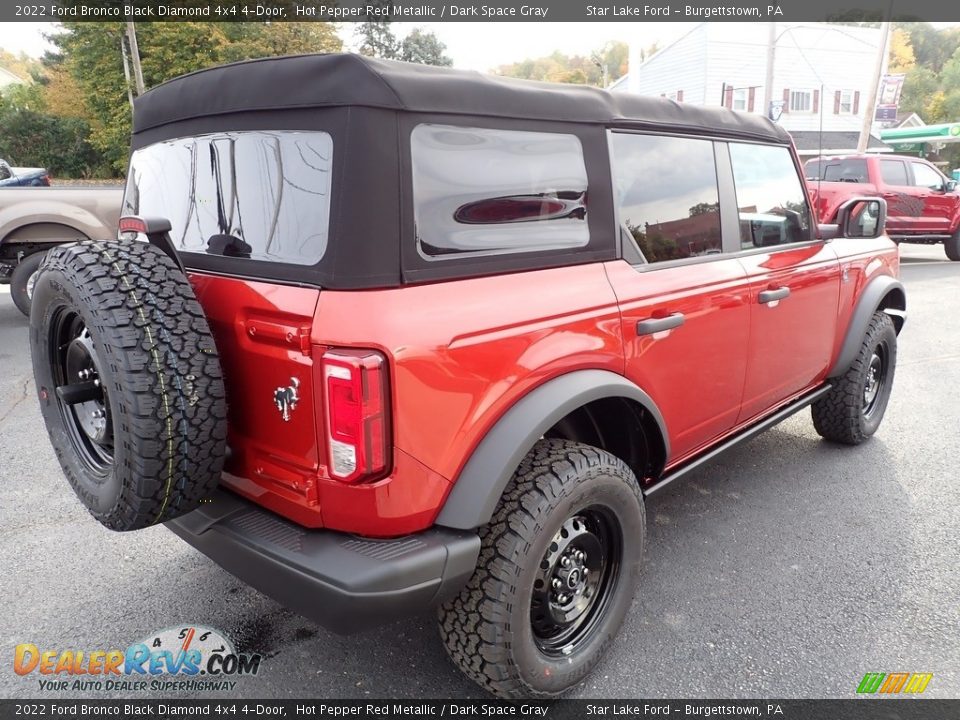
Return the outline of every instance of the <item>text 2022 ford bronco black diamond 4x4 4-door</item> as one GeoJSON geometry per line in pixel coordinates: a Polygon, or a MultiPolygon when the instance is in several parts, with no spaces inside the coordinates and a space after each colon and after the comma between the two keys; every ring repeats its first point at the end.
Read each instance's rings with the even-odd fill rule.
{"type": "Polygon", "coordinates": [[[247,62],[194,73],[159,86],[138,99],[119,240],[88,240],[50,250],[37,279],[30,323],[37,392],[51,440],[69,483],[95,518],[114,531],[162,523],[233,574],[322,625],[344,632],[437,605],[441,637],[453,661],[478,684],[501,697],[557,696],[587,676],[615,636],[632,601],[644,548],[644,496],[809,404],[817,431],[829,440],[856,445],[876,431],[890,396],[905,305],[896,247],[883,235],[884,200],[852,198],[832,226],[814,224],[796,154],[785,131],[758,116],[577,87],[533,83],[345,55],[316,55],[247,62]]]}

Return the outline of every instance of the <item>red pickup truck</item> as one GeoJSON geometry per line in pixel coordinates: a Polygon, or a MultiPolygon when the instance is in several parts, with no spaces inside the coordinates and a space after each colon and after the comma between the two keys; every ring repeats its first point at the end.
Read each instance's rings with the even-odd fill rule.
{"type": "Polygon", "coordinates": [[[852,155],[817,159],[806,162],[805,172],[811,195],[820,222],[831,223],[836,216],[838,208],[852,196],[881,196],[887,201],[888,211],[886,230],[893,241],[929,244],[943,243],[948,259],[960,262],[960,193],[956,192],[957,182],[945,177],[935,166],[920,158],[892,155],[852,155]]]}

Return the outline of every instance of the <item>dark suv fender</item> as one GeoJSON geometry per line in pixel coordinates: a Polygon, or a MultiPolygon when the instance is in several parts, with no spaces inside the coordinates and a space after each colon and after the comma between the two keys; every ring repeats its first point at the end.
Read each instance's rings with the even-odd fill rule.
{"type": "Polygon", "coordinates": [[[870,280],[861,295],[853,312],[841,350],[828,376],[832,378],[844,375],[856,357],[872,317],[879,309],[891,316],[898,334],[901,330],[906,318],[905,291],[901,282],[895,278],[887,275],[879,275],[870,280]]]}
{"type": "Polygon", "coordinates": [[[560,420],[573,411],[593,401],[613,397],[626,398],[640,403],[657,423],[664,445],[664,457],[669,457],[669,436],[661,413],[649,395],[627,379],[610,371],[593,369],[576,371],[553,379],[531,391],[508,410],[497,422],[478,445],[458,477],[436,521],[437,525],[457,529],[473,529],[486,524],[491,518],[504,489],[523,458],[540,438],[560,420]]]}

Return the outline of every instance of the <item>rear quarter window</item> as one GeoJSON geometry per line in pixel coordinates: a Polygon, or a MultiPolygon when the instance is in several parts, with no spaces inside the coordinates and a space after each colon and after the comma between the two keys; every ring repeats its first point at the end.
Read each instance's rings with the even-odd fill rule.
{"type": "Polygon", "coordinates": [[[589,242],[586,170],[580,140],[575,135],[423,124],[414,128],[411,135],[412,180],[417,244],[420,255],[429,260],[453,257],[493,255],[583,247],[589,242]]]}
{"type": "Polygon", "coordinates": [[[326,132],[249,132],[214,134],[159,142],[133,152],[123,206],[123,214],[165,217],[171,222],[171,239],[180,251],[313,266],[324,256],[328,237],[333,141],[326,132]]]}

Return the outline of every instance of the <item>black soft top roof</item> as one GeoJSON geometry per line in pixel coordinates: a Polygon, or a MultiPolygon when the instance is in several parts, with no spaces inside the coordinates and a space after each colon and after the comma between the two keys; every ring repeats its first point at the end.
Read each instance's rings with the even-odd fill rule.
{"type": "Polygon", "coordinates": [[[354,54],[317,54],[252,60],[199,71],[159,85],[136,100],[134,133],[189,119],[245,112],[347,106],[361,106],[404,111],[542,120],[676,128],[706,134],[730,135],[780,143],[790,142],[785,130],[759,115],[733,112],[725,109],[683,104],[666,99],[608,92],[597,88],[511,79],[474,72],[369,58],[354,54]]]}

